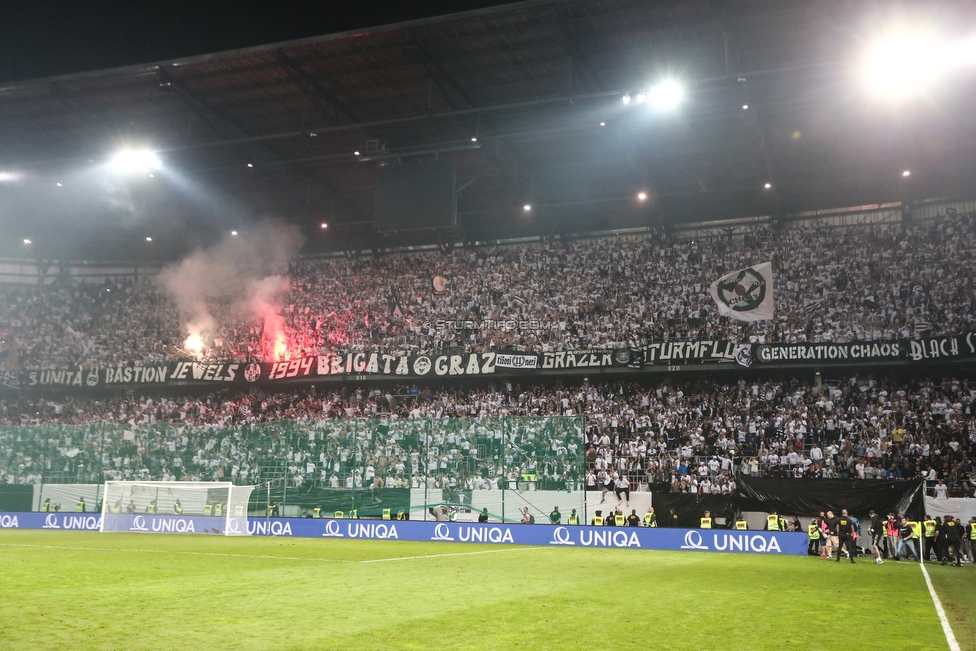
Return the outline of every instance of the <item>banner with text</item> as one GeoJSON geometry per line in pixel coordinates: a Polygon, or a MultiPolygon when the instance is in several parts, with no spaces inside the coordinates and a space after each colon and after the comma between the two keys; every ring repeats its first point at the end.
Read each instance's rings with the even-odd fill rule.
{"type": "MultiPolygon", "coordinates": [[[[248,518],[249,535],[263,535],[341,539],[358,539],[576,547],[588,547],[754,553],[784,555],[805,555],[807,550],[806,534],[783,532],[613,527],[425,522],[415,521],[351,520],[298,518],[248,518]]],[[[224,519],[199,516],[135,515],[120,519],[120,530],[153,533],[223,533],[224,519]]],[[[0,513],[0,528],[67,530],[99,530],[101,514],[0,513]]]]}
{"type": "Polygon", "coordinates": [[[158,365],[129,365],[17,371],[4,371],[0,376],[0,390],[57,388],[73,390],[119,387],[181,386],[186,385],[242,386],[333,378],[337,380],[476,377],[486,375],[554,375],[577,371],[623,371],[627,369],[665,372],[669,371],[706,370],[717,364],[736,364],[747,368],[754,363],[798,367],[827,364],[857,365],[866,362],[900,364],[955,362],[976,359],[976,332],[957,335],[910,340],[803,343],[741,344],[727,340],[708,340],[653,342],[637,347],[560,351],[536,353],[515,352],[445,353],[426,355],[401,355],[373,352],[312,356],[277,362],[202,362],[185,360],[158,365]]]}

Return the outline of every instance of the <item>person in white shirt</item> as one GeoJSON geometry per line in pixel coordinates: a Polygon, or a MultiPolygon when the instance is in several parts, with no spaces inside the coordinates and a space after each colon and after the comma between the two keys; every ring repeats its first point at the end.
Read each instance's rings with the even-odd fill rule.
{"type": "Polygon", "coordinates": [[[933,489],[935,499],[948,499],[947,491],[947,487],[944,483],[944,481],[940,479],[933,489]]]}

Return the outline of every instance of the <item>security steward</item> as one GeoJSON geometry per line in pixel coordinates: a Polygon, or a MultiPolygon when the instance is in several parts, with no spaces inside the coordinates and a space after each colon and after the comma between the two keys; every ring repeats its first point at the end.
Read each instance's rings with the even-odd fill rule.
{"type": "Polygon", "coordinates": [[[748,530],[748,522],[742,514],[739,514],[735,522],[735,529],[741,531],[748,530]]]}
{"type": "Polygon", "coordinates": [[[930,556],[938,560],[939,555],[936,549],[936,536],[938,524],[930,515],[926,514],[922,524],[925,541],[924,560],[928,561],[930,556]]]}
{"type": "Polygon", "coordinates": [[[76,506],[76,512],[81,513],[86,513],[86,507],[84,497],[79,497],[76,506]]]}
{"type": "Polygon", "coordinates": [[[550,514],[550,524],[557,525],[561,523],[561,514],[559,510],[558,506],[555,506],[553,510],[550,514]]]}
{"type": "Polygon", "coordinates": [[[182,515],[183,511],[183,506],[178,498],[174,503],[173,508],[173,515],[182,515]]]}
{"type": "Polygon", "coordinates": [[[572,509],[572,511],[567,520],[567,524],[572,525],[579,525],[579,516],[576,511],[576,509],[572,509]]]}
{"type": "Polygon", "coordinates": [[[625,526],[626,522],[626,518],[621,511],[617,509],[614,515],[613,522],[614,526],[621,527],[625,526]]]}
{"type": "Polygon", "coordinates": [[[781,531],[780,526],[780,518],[777,512],[773,511],[770,515],[767,516],[766,521],[765,530],[770,531],[781,531]]]}
{"type": "Polygon", "coordinates": [[[845,508],[837,519],[835,532],[838,537],[838,546],[836,562],[839,562],[841,558],[841,551],[846,546],[851,564],[855,564],[855,553],[854,542],[856,531],[854,523],[845,508]]]}
{"type": "Polygon", "coordinates": [[[912,520],[908,522],[913,532],[912,539],[912,543],[914,547],[916,558],[921,558],[920,541],[922,533],[922,524],[920,521],[912,520]]]}
{"type": "Polygon", "coordinates": [[[813,519],[808,526],[808,555],[818,556],[820,552],[819,551],[821,534],[817,519],[813,519]]]}
{"type": "Polygon", "coordinates": [[[641,518],[636,514],[636,509],[632,509],[632,513],[626,518],[626,523],[628,527],[639,527],[641,523],[641,518]]]}
{"type": "Polygon", "coordinates": [[[604,526],[604,518],[601,510],[596,510],[591,522],[592,526],[604,526]]]}
{"type": "Polygon", "coordinates": [[[643,520],[645,527],[658,527],[657,518],[653,508],[650,506],[648,510],[645,514],[643,520]]]}
{"type": "Polygon", "coordinates": [[[705,509],[703,516],[700,520],[700,528],[705,529],[712,529],[712,519],[709,511],[705,509]]]}
{"type": "MultiPolygon", "coordinates": [[[[319,505],[313,508],[312,517],[315,518],[323,518],[323,509],[321,505],[319,505]]],[[[384,519],[389,519],[388,517],[384,519]]]]}
{"type": "Polygon", "coordinates": [[[50,512],[51,508],[51,502],[50,498],[46,498],[43,503],[41,508],[41,512],[50,512]]]}
{"type": "Polygon", "coordinates": [[[943,523],[941,535],[945,538],[944,555],[941,560],[941,565],[945,565],[950,558],[956,567],[962,567],[961,550],[962,527],[954,519],[952,515],[947,515],[943,523]]]}

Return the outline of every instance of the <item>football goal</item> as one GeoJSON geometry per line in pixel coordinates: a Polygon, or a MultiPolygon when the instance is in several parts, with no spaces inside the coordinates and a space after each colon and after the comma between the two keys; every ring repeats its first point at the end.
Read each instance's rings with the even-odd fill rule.
{"type": "Polygon", "coordinates": [[[104,484],[100,532],[115,532],[215,533],[225,535],[248,535],[248,502],[254,486],[239,486],[226,482],[191,482],[109,481],[104,484]]]}

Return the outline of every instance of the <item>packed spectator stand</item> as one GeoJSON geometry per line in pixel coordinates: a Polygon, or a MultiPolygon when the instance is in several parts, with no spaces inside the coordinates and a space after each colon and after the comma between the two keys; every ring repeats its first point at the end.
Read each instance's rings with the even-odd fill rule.
{"type": "MultiPolygon", "coordinates": [[[[353,352],[431,353],[446,349],[544,351],[643,345],[651,341],[698,338],[769,342],[878,340],[961,332],[973,326],[975,247],[976,214],[951,214],[933,220],[838,227],[806,223],[744,229],[721,236],[675,239],[663,232],[527,244],[402,253],[362,257],[304,258],[292,264],[290,292],[281,300],[289,350],[296,356],[353,352]],[[776,278],[776,319],[746,324],[718,316],[707,287],[724,272],[772,259],[776,278]],[[438,322],[495,322],[514,319],[538,321],[541,327],[530,329],[438,326],[438,322]],[[448,280],[443,294],[432,293],[431,278],[436,275],[448,280]]],[[[56,280],[51,286],[0,286],[0,359],[14,351],[20,367],[37,369],[161,362],[179,353],[187,334],[181,327],[179,311],[151,277],[84,286],[56,280]]],[[[230,312],[215,314],[219,327],[205,356],[214,361],[271,361],[271,351],[261,345],[262,323],[235,321],[230,312]]]]}
{"type": "Polygon", "coordinates": [[[381,487],[493,488],[531,472],[540,487],[565,488],[570,484],[598,491],[609,473],[627,478],[633,488],[685,492],[726,492],[734,489],[735,474],[805,478],[899,479],[923,476],[933,485],[941,478],[952,495],[972,495],[976,489],[976,421],[971,410],[976,390],[967,380],[918,381],[850,376],[819,389],[808,382],[706,381],[644,385],[623,382],[550,387],[510,385],[448,390],[410,386],[395,388],[351,388],[333,392],[304,389],[268,394],[256,393],[174,397],[26,398],[0,400],[0,477],[7,483],[95,481],[106,479],[259,481],[263,463],[272,458],[287,466],[291,486],[362,487],[372,482],[381,487]],[[492,423],[523,416],[582,416],[586,442],[570,427],[538,438],[530,425],[506,434],[492,423]],[[427,438],[402,432],[429,422],[427,438]]]}
{"type": "MultiPolygon", "coordinates": [[[[952,495],[974,495],[976,426],[971,409],[976,387],[962,374],[929,379],[845,374],[815,386],[811,379],[659,380],[544,383],[485,380],[470,387],[376,384],[314,389],[306,386],[272,392],[231,390],[179,396],[132,392],[66,396],[7,393],[0,400],[0,483],[93,482],[114,479],[259,481],[269,459],[281,462],[291,486],[495,488],[530,474],[541,486],[598,489],[615,474],[637,489],[711,493],[733,491],[736,472],[756,476],[882,478],[924,477],[933,485],[941,478],[952,495]],[[478,420],[525,416],[578,417],[586,440],[566,430],[548,441],[530,430],[512,436],[477,427],[478,420]],[[444,422],[440,419],[470,419],[473,424],[434,439],[395,435],[409,421],[444,422]]],[[[362,351],[428,353],[447,349],[545,351],[639,345],[664,339],[725,338],[742,342],[842,341],[903,338],[961,332],[973,327],[976,214],[950,214],[933,220],[834,227],[809,223],[752,228],[697,240],[658,233],[367,256],[299,259],[291,267],[291,289],[281,304],[291,351],[313,355],[362,351]],[[723,273],[770,258],[776,273],[776,319],[746,324],[717,316],[706,286],[723,273]],[[532,330],[435,327],[437,321],[513,319],[535,319],[548,325],[532,330]],[[431,277],[448,279],[444,294],[432,292],[431,277]]],[[[27,369],[173,360],[185,336],[177,309],[151,278],[138,281],[0,287],[0,361],[27,369]]],[[[206,357],[217,361],[265,361],[260,325],[218,313],[219,330],[206,357]]]]}

